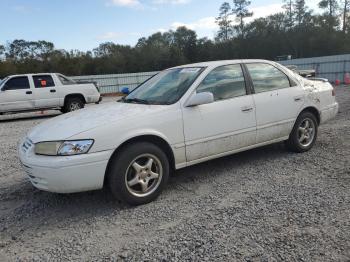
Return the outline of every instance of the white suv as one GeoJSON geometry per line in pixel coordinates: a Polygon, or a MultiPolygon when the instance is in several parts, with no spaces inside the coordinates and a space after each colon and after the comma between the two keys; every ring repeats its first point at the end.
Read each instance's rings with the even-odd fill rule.
{"type": "Polygon", "coordinates": [[[63,112],[68,112],[83,108],[85,103],[96,103],[100,101],[101,97],[97,87],[92,83],[79,84],[61,74],[51,73],[44,73],[42,74],[37,74],[15,75],[7,77],[0,82],[0,114],[10,112],[16,112],[31,111],[45,109],[59,109],[63,112]]]}

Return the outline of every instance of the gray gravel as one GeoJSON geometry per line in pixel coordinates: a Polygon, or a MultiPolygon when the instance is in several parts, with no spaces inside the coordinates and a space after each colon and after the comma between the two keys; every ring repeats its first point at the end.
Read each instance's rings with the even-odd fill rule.
{"type": "Polygon", "coordinates": [[[288,153],[282,144],[276,144],[208,162],[178,171],[171,177],[169,185],[158,200],[145,206],[131,208],[114,201],[107,190],[67,195],[52,194],[34,189],[26,179],[16,156],[16,142],[30,128],[57,113],[51,112],[43,116],[36,113],[0,117],[0,261],[94,260],[137,261],[203,261],[207,260],[228,261],[236,260],[253,261],[281,261],[288,260],[311,261],[350,261],[350,87],[341,87],[336,91],[341,111],[336,119],[321,127],[317,143],[312,151],[302,154],[288,153]]]}

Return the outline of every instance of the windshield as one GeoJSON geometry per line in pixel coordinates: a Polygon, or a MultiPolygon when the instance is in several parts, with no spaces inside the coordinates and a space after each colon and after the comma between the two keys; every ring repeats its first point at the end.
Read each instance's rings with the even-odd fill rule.
{"type": "Polygon", "coordinates": [[[9,77],[5,77],[5,78],[1,80],[0,78],[0,87],[8,78],[9,77]]]}
{"type": "Polygon", "coordinates": [[[142,84],[135,90],[122,100],[122,102],[149,104],[161,104],[165,105],[172,104],[178,101],[193,83],[199,75],[200,75],[204,68],[200,67],[192,67],[188,68],[178,68],[166,70],[161,72],[142,84]]]}

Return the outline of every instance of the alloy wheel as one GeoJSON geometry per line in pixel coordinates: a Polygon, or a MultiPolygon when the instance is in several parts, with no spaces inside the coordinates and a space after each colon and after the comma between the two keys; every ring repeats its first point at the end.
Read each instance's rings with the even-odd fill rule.
{"type": "Polygon", "coordinates": [[[127,169],[125,176],[125,181],[127,189],[131,194],[137,197],[145,197],[151,194],[156,191],[160,184],[162,179],[163,172],[163,168],[160,160],[156,156],[149,154],[144,154],[135,158],[131,163],[127,169]]]}
{"type": "Polygon", "coordinates": [[[81,109],[81,106],[79,102],[72,102],[70,105],[70,111],[75,111],[81,109]]]}
{"type": "Polygon", "coordinates": [[[312,144],[315,137],[315,123],[309,118],[305,118],[301,123],[298,129],[298,139],[301,146],[306,147],[310,146],[312,144]]]}

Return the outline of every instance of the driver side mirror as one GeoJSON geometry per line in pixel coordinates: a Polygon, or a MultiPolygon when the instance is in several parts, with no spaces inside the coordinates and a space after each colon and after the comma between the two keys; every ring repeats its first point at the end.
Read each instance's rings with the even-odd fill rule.
{"type": "Polygon", "coordinates": [[[192,95],[190,98],[187,103],[187,107],[191,107],[200,105],[207,104],[214,102],[214,97],[212,93],[210,92],[203,92],[201,93],[197,93],[192,95]]]}

